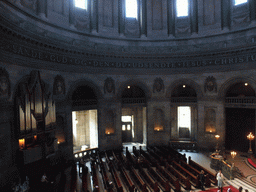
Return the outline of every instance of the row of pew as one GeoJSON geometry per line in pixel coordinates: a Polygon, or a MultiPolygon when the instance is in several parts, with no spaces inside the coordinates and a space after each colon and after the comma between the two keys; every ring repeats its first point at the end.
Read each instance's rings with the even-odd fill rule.
{"type": "Polygon", "coordinates": [[[93,191],[98,192],[104,191],[105,192],[133,192],[137,191],[146,192],[169,192],[173,191],[177,192],[199,188],[200,188],[199,175],[202,169],[205,173],[205,186],[209,187],[217,184],[215,175],[195,162],[189,157],[188,162],[186,156],[169,147],[160,146],[162,147],[148,147],[146,151],[141,148],[137,149],[134,146],[131,153],[126,147],[125,151],[106,151],[103,153],[97,153],[90,161],[90,173],[87,166],[84,165],[82,176],[82,187],[83,191],[91,191],[90,187],[88,187],[90,182],[92,183],[93,191]]]}

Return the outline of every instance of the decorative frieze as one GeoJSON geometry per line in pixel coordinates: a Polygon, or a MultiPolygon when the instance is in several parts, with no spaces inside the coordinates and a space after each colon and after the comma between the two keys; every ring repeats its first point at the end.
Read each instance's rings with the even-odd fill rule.
{"type": "Polygon", "coordinates": [[[215,58],[201,57],[199,56],[192,59],[184,57],[183,59],[179,58],[161,58],[157,60],[152,61],[152,57],[147,60],[143,60],[131,59],[130,60],[126,59],[122,61],[116,61],[120,58],[112,58],[111,61],[105,59],[104,57],[102,60],[91,58],[87,56],[79,56],[77,57],[69,55],[65,55],[61,54],[42,51],[19,45],[4,43],[0,44],[0,48],[5,51],[24,56],[40,60],[46,61],[63,64],[77,65],[90,67],[111,68],[149,68],[153,69],[181,68],[203,67],[210,66],[235,65],[236,64],[254,62],[256,61],[256,53],[249,53],[245,55],[237,55],[226,57],[222,57],[217,54],[215,58]]]}

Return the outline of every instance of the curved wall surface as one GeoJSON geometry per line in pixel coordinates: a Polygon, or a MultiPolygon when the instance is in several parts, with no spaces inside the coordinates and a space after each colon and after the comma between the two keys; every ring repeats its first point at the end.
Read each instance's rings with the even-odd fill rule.
{"type": "Polygon", "coordinates": [[[147,145],[167,145],[169,141],[179,139],[177,120],[177,106],[192,106],[193,112],[191,139],[204,148],[213,148],[216,143],[214,135],[220,134],[220,145],[225,145],[225,107],[255,108],[255,103],[228,103],[225,97],[228,88],[235,83],[247,83],[256,91],[256,84],[255,13],[256,2],[252,0],[245,4],[235,7],[231,1],[205,0],[192,0],[190,8],[190,16],[186,18],[175,18],[174,1],[168,0],[144,0],[140,1],[141,16],[138,21],[130,21],[124,17],[123,0],[107,0],[91,1],[96,4],[87,12],[74,7],[70,1],[58,0],[47,1],[43,0],[11,0],[0,2],[0,71],[6,71],[0,75],[6,74],[9,85],[8,94],[0,91],[0,149],[1,153],[0,164],[0,178],[8,182],[17,169],[17,162],[18,140],[15,134],[18,128],[12,120],[16,118],[14,102],[16,97],[15,93],[20,82],[34,70],[39,71],[42,79],[53,93],[56,91],[54,83],[56,76],[60,76],[64,79],[65,93],[54,97],[56,104],[56,113],[61,115],[65,118],[64,128],[66,141],[58,146],[68,159],[73,157],[72,128],[72,95],[76,87],[87,84],[95,90],[97,97],[99,150],[122,148],[121,114],[123,105],[121,101],[122,90],[129,85],[135,85],[141,87],[146,95],[146,117],[145,136],[147,145]],[[196,103],[173,101],[172,94],[175,88],[180,85],[191,86],[197,94],[196,103]],[[106,124],[109,110],[114,111],[115,123],[115,135],[105,135],[106,124]],[[154,131],[154,113],[160,109],[164,119],[164,131],[154,131]],[[206,115],[210,111],[214,111],[214,119],[216,131],[214,134],[206,131],[206,115]],[[114,88],[111,92],[106,91],[106,82],[109,78],[113,80],[114,88]],[[161,82],[161,89],[156,88],[158,82],[161,82]]]}

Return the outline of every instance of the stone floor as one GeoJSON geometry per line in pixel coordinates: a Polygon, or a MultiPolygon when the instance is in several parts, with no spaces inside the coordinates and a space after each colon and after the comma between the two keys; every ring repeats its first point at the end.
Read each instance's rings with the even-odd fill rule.
{"type": "MultiPolygon", "coordinates": [[[[236,178],[233,180],[229,180],[225,177],[225,184],[227,185],[231,185],[238,189],[241,185],[244,189],[246,189],[250,192],[256,192],[256,169],[249,165],[247,161],[248,157],[252,157],[247,153],[242,153],[238,152],[236,157],[233,160],[229,152],[226,152],[227,161],[234,162],[235,167],[237,167],[241,172],[244,176],[244,178],[236,178]]],[[[217,173],[215,169],[214,171],[210,166],[210,161],[211,161],[210,157],[211,153],[203,152],[205,153],[190,152],[180,151],[180,153],[185,154],[186,154],[186,158],[187,157],[191,156],[191,159],[196,162],[200,164],[206,168],[213,173],[217,173]]],[[[256,163],[256,159],[252,156],[253,159],[256,163]]]]}

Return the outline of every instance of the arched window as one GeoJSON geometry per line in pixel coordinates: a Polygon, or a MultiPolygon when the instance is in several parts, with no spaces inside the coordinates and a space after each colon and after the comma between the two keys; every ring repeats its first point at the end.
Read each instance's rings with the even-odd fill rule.
{"type": "Polygon", "coordinates": [[[242,4],[247,3],[247,0],[235,0],[234,4],[235,6],[238,5],[242,4]]]}
{"type": "Polygon", "coordinates": [[[87,6],[88,0],[75,0],[75,7],[76,7],[87,10],[87,6]]]}
{"type": "Polygon", "coordinates": [[[187,17],[188,15],[188,5],[189,7],[188,3],[188,0],[176,0],[176,9],[177,17],[187,17]]]}
{"type": "Polygon", "coordinates": [[[138,9],[137,0],[125,0],[125,4],[126,10],[125,8],[126,12],[126,17],[129,18],[133,18],[137,19],[138,15],[138,9]]]}

